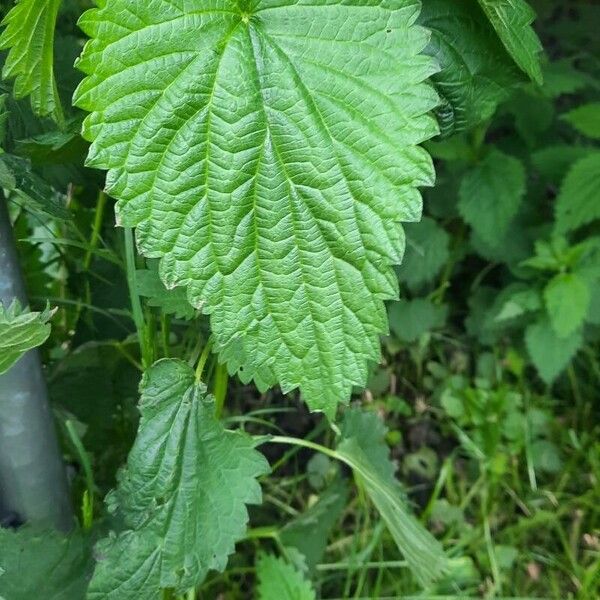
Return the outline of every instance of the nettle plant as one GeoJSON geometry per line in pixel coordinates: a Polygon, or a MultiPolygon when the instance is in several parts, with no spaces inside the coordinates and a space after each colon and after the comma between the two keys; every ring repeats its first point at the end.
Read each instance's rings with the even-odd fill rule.
{"type": "MultiPolygon", "coordinates": [[[[3,74],[17,100],[29,96],[32,112],[55,129],[38,143],[49,152],[67,151],[88,140],[87,166],[106,171],[106,183],[98,198],[100,214],[109,196],[116,200],[116,222],[125,229],[126,270],[144,375],[140,386],[140,428],[115,490],[107,497],[111,532],[95,547],[95,564],[75,559],[85,553],[77,533],[53,547],[82,568],[65,573],[78,593],[92,598],[156,598],[192,591],[212,569],[223,570],[248,522],[247,505],[261,502],[260,480],[270,469],[257,447],[270,442],[310,447],[348,465],[378,510],[417,580],[426,586],[445,572],[447,560],[441,546],[409,512],[384,441],[385,429],[373,413],[347,407],[354,388],[365,386],[370,365],[380,360],[380,337],[388,328],[385,302],[398,297],[398,278],[393,267],[401,262],[406,244],[401,223],[421,220],[421,187],[434,185],[433,162],[422,142],[473,128],[489,118],[512,87],[541,79],[539,41],[531,27],[533,12],[523,0],[472,0],[458,4],[449,0],[369,0],[292,2],[283,0],[103,0],[79,17],[78,25],[89,38],[75,66],[85,75],[76,88],[72,107],[66,103],[54,33],[57,19],[78,17],[80,3],[55,0],[20,0],[4,18],[0,48],[6,50],[3,74]],[[285,436],[258,437],[226,429],[221,418],[228,374],[263,391],[278,384],[284,394],[296,390],[311,410],[324,412],[338,439],[333,449],[285,436]],[[153,341],[156,334],[145,318],[144,304],[188,320],[197,342],[188,353],[172,358],[153,341]],[[208,314],[211,335],[203,336],[193,323],[208,314]]],[[[26,159],[7,144],[0,158],[0,181],[7,197],[59,219],[69,219],[62,197],[48,191],[26,159]]],[[[18,533],[2,531],[6,597],[22,597],[24,583],[11,573],[23,552],[49,551],[57,536],[20,538],[18,533]]],[[[1,312],[2,329],[21,328],[15,356],[47,338],[49,313],[23,313],[16,305],[1,312]]],[[[258,564],[261,597],[275,597],[277,577],[298,578],[303,599],[315,594],[295,569],[272,557],[263,557],[258,564]]],[[[462,205],[466,220],[494,225],[493,205],[477,216],[482,174],[465,179],[462,205]]],[[[518,164],[491,154],[489,170],[500,195],[504,176],[518,184],[518,164]]],[[[12,123],[11,99],[4,94],[2,120],[12,123]]],[[[84,525],[89,526],[93,516],[89,494],[84,505],[84,525]]],[[[546,294],[558,294],[567,283],[563,276],[546,294]]],[[[47,568],[34,583],[53,581],[47,568]]]]}

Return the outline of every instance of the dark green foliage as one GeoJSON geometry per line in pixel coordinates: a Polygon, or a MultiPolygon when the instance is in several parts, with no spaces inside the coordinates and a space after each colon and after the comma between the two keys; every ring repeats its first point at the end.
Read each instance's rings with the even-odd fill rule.
{"type": "Polygon", "coordinates": [[[317,598],[549,598],[595,600],[600,596],[599,513],[600,258],[599,39],[593,25],[600,15],[595,3],[509,0],[437,0],[378,2],[272,2],[104,0],[83,16],[90,3],[76,0],[19,0],[16,7],[1,5],[0,64],[0,203],[7,200],[33,312],[1,309],[0,370],[8,369],[26,348],[40,346],[61,447],[71,477],[78,524],[68,536],[24,525],[6,513],[0,533],[0,597],[10,600],[191,600],[313,600],[317,598]],[[18,320],[33,328],[19,337],[18,320]],[[71,64],[91,37],[77,66],[71,64]]]}

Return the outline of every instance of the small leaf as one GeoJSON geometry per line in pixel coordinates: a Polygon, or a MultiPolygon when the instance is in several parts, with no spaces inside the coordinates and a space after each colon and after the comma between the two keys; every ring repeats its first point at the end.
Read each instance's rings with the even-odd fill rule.
{"type": "Polygon", "coordinates": [[[423,285],[433,280],[439,273],[449,257],[449,246],[450,238],[447,232],[432,219],[425,216],[419,223],[411,224],[406,226],[407,244],[406,252],[402,265],[397,268],[398,279],[412,290],[417,290],[423,285]]]}
{"type": "Polygon", "coordinates": [[[160,308],[164,314],[173,314],[177,318],[190,320],[194,318],[196,311],[189,302],[184,288],[175,288],[171,290],[167,290],[159,276],[156,264],[151,264],[150,268],[136,271],[136,282],[138,294],[147,298],[147,302],[149,306],[160,308]]]}
{"type": "Polygon", "coordinates": [[[415,342],[420,336],[429,331],[443,326],[447,315],[447,307],[442,305],[437,305],[425,298],[416,298],[412,300],[402,300],[395,302],[389,306],[389,318],[391,331],[401,340],[407,342],[415,342]]]}
{"type": "Polygon", "coordinates": [[[580,159],[570,168],[563,182],[556,201],[555,210],[556,227],[559,232],[565,232],[574,230],[600,217],[600,152],[595,152],[580,159]]]}
{"type": "Polygon", "coordinates": [[[483,161],[464,176],[460,185],[458,209],[462,217],[484,241],[492,246],[497,246],[509,228],[511,222],[517,213],[525,191],[525,171],[521,162],[517,159],[494,149],[486,157],[483,161]]]}
{"type": "Polygon", "coordinates": [[[259,557],[256,571],[258,580],[257,591],[257,600],[315,600],[316,596],[309,582],[294,567],[283,560],[267,554],[263,554],[259,557]]]}
{"type": "Polygon", "coordinates": [[[536,82],[541,85],[543,80],[540,63],[540,54],[542,50],[542,45],[531,25],[535,18],[535,14],[532,8],[523,0],[479,0],[480,5],[492,24],[503,44],[518,66],[536,82]]]}
{"type": "Polygon", "coordinates": [[[14,96],[18,98],[31,97],[31,105],[34,112],[41,117],[51,116],[56,122],[61,123],[63,119],[62,111],[54,74],[54,34],[57,15],[62,0],[18,0],[17,4],[11,9],[2,22],[5,28],[0,37],[0,50],[10,49],[1,74],[5,79],[14,78],[14,96]]]}
{"type": "Polygon", "coordinates": [[[582,325],[588,310],[590,299],[590,292],[586,283],[578,275],[570,273],[562,273],[553,277],[546,286],[544,292],[544,297],[547,311],[555,333],[561,338],[569,336],[582,325]]]}
{"type": "Polygon", "coordinates": [[[551,384],[566,367],[583,343],[583,339],[580,330],[575,331],[567,337],[561,338],[557,336],[548,318],[544,317],[528,326],[525,332],[525,340],[527,349],[533,363],[542,378],[547,384],[551,384]]]}
{"type": "Polygon", "coordinates": [[[578,107],[566,113],[561,117],[565,120],[578,131],[589,138],[596,139],[600,139],[600,102],[593,102],[578,107]]]}
{"type": "Polygon", "coordinates": [[[4,373],[28,351],[43,344],[49,337],[51,329],[49,322],[55,311],[48,308],[42,312],[31,312],[26,309],[22,310],[19,302],[15,300],[7,309],[0,302],[0,374],[4,373]]]}
{"type": "Polygon", "coordinates": [[[0,597],[9,600],[31,600],[42,596],[44,600],[83,600],[94,565],[90,539],[78,531],[65,535],[50,529],[42,530],[28,526],[15,530],[0,528],[0,597]]]}
{"type": "Polygon", "coordinates": [[[137,228],[136,237],[141,254],[162,259],[161,276],[167,287],[186,286],[191,303],[209,316],[216,349],[231,373],[238,371],[244,381],[254,380],[261,391],[278,383],[285,393],[298,388],[311,409],[333,415],[339,402],[348,402],[354,385],[365,386],[369,362],[380,359],[380,335],[387,327],[384,300],[396,297],[397,285],[392,266],[401,260],[405,241],[399,222],[420,219],[421,201],[417,186],[433,184],[432,159],[418,144],[438,133],[430,112],[439,100],[426,80],[436,67],[432,59],[421,54],[428,41],[428,31],[415,24],[420,4],[411,0],[394,3],[270,0],[239,3],[233,0],[149,3],[145,0],[111,0],[84,14],[79,25],[91,36],[77,65],[87,75],[74,95],[77,106],[90,112],[84,123],[83,136],[92,142],[87,165],[107,169],[107,191],[116,198],[118,223],[137,228]]]}
{"type": "Polygon", "coordinates": [[[395,467],[389,457],[389,451],[384,440],[387,429],[375,413],[353,409],[345,412],[342,428],[342,435],[336,451],[353,469],[364,485],[369,496],[385,521],[394,540],[406,559],[410,568],[422,584],[426,585],[440,576],[447,568],[447,559],[440,544],[407,510],[406,503],[395,475],[395,467]]]}
{"type": "Polygon", "coordinates": [[[104,541],[99,548],[100,559],[90,586],[90,599],[161,599],[161,588],[172,588],[182,593],[200,583],[210,569],[223,570],[236,541],[244,535],[248,518],[246,504],[261,502],[261,491],[256,478],[268,471],[266,460],[255,450],[253,441],[246,434],[226,431],[214,415],[214,404],[202,384],[196,384],[193,370],[181,360],[163,360],[154,364],[144,375],[141,386],[139,432],[116,490],[108,499],[112,510],[118,512],[129,529],[104,541]]]}

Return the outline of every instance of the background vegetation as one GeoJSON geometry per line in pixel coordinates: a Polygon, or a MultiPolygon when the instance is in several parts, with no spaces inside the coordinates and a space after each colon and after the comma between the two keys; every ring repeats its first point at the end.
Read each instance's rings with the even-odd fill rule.
{"type": "MultiPolygon", "coordinates": [[[[600,121],[600,63],[600,10],[596,3],[538,1],[536,29],[544,45],[543,82],[508,83],[467,132],[453,133],[460,116],[439,110],[444,135],[426,146],[435,159],[438,184],[425,192],[423,221],[407,226],[408,250],[398,273],[402,300],[389,306],[390,335],[384,339],[384,362],[373,369],[367,389],[354,398],[386,424],[382,435],[407,496],[422,523],[441,541],[451,559],[448,574],[424,593],[409,571],[361,482],[351,487],[347,468],[313,449],[273,444],[262,446],[273,472],[262,479],[264,503],[251,511],[251,526],[223,573],[211,572],[197,591],[198,598],[246,599],[260,589],[264,598],[277,597],[278,576],[298,583],[294,598],[311,598],[310,585],[323,598],[425,598],[510,597],[594,599],[600,597],[600,386],[600,121]]],[[[132,445],[138,427],[137,403],[141,366],[158,357],[190,356],[208,336],[208,323],[187,304],[183,292],[164,290],[153,261],[132,256],[128,233],[114,227],[113,201],[103,193],[102,174],[82,166],[87,146],[78,134],[81,116],[67,113],[65,130],[33,116],[28,100],[13,101],[10,81],[4,85],[4,156],[0,156],[0,183],[8,200],[32,308],[56,307],[50,336],[42,350],[55,420],[85,535],[100,538],[110,517],[102,503],[132,445]],[[140,325],[137,310],[142,310],[144,342],[140,351],[140,325]],[[21,173],[26,186],[14,181],[14,172],[21,173]]],[[[226,422],[256,435],[276,433],[331,447],[334,435],[322,416],[309,414],[297,398],[239,383],[209,357],[205,370],[226,422]]],[[[59,19],[56,56],[59,90],[66,107],[79,76],[71,66],[82,45],[75,23],[80,5],[66,1],[59,19]]],[[[51,535],[31,535],[19,549],[19,557],[67,555],[65,572],[53,570],[58,582],[89,571],[89,560],[76,549],[73,556],[51,535]]],[[[6,599],[35,598],[36,585],[48,585],[49,557],[24,585],[6,599]]],[[[425,4],[422,20],[434,30],[432,54],[444,40],[425,4]]]]}

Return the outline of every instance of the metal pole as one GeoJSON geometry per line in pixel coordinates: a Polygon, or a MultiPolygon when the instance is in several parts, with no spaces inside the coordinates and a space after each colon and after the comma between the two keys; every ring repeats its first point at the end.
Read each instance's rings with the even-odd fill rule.
{"type": "MultiPolygon", "coordinates": [[[[0,376],[0,515],[4,524],[27,522],[52,526],[65,532],[73,526],[73,516],[66,476],[57,441],[39,354],[35,349],[27,353],[4,374],[0,376]]],[[[7,307],[15,297],[25,306],[27,300],[13,237],[12,229],[5,200],[0,192],[0,300],[7,307]]]]}

